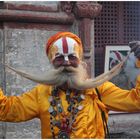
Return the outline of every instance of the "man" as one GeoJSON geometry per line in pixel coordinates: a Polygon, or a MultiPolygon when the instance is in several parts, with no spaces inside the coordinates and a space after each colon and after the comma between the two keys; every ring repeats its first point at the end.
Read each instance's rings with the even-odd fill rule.
{"type": "Polygon", "coordinates": [[[107,120],[109,110],[131,112],[140,111],[140,80],[138,79],[136,87],[130,91],[121,89],[106,80],[110,78],[109,76],[116,73],[117,69],[120,69],[122,65],[117,66],[111,72],[104,74],[100,76],[95,79],[89,79],[86,70],[86,64],[82,60],[83,52],[82,48],[82,44],[80,38],[74,34],[69,32],[59,32],[50,38],[46,46],[46,52],[50,61],[53,66],[51,70],[46,72],[46,74],[40,74],[39,76],[25,73],[21,71],[16,70],[8,66],[12,70],[25,77],[41,84],[34,88],[30,91],[19,96],[14,96],[8,97],[4,96],[2,90],[0,93],[0,121],[17,122],[26,121],[35,118],[39,118],[41,122],[41,130],[42,138],[105,138],[106,129],[103,122],[102,113],[104,111],[107,120]],[[100,95],[101,101],[97,93],[97,89],[100,95]]]}

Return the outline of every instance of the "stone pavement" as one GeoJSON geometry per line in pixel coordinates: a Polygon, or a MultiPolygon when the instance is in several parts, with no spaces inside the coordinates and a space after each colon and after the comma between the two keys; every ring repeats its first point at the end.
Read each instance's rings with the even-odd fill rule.
{"type": "Polygon", "coordinates": [[[140,113],[134,113],[130,114],[128,113],[126,114],[120,114],[110,115],[109,118],[109,129],[111,134],[111,138],[127,139],[131,138],[134,139],[139,139],[140,137],[140,113]]]}

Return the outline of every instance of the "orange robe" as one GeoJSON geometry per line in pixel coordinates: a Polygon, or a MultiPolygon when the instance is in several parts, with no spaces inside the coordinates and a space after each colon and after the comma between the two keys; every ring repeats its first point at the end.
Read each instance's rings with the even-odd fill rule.
{"type": "MultiPolygon", "coordinates": [[[[99,109],[103,109],[106,113],[106,116],[108,116],[108,112],[109,110],[130,112],[139,111],[140,111],[140,78],[138,78],[136,88],[129,91],[120,89],[110,82],[106,82],[100,86],[98,88],[99,91],[102,99],[101,103],[96,93],[95,89],[89,89],[84,91],[85,96],[85,100],[82,101],[83,109],[79,111],[73,126],[75,130],[71,132],[70,137],[73,138],[104,138],[104,131],[101,116],[101,110],[99,109]]],[[[23,94],[19,96],[9,96],[11,97],[4,96],[2,91],[0,91],[0,121],[16,122],[20,122],[29,120],[35,118],[39,118],[41,122],[41,130],[42,138],[52,138],[52,135],[50,129],[50,115],[48,111],[50,105],[48,99],[51,94],[52,88],[51,86],[39,85],[38,85],[30,91],[23,94]]],[[[67,112],[68,103],[65,99],[65,93],[61,90],[60,95],[65,112],[67,112]]],[[[59,131],[57,127],[54,127],[55,134],[57,135],[58,131],[59,131]]]]}

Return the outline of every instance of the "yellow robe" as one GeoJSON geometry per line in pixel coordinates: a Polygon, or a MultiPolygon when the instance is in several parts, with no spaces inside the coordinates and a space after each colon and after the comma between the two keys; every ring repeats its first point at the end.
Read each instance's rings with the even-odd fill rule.
{"type": "MultiPolygon", "coordinates": [[[[95,89],[89,89],[84,91],[85,96],[85,100],[82,101],[83,106],[83,110],[79,111],[73,126],[75,130],[71,132],[70,137],[73,138],[104,138],[104,131],[101,116],[101,110],[99,109],[103,109],[106,113],[107,118],[108,116],[108,112],[109,110],[120,111],[132,112],[136,111],[140,111],[140,78],[138,78],[136,88],[129,91],[120,89],[110,82],[106,82],[100,86],[98,88],[99,91],[102,99],[101,103],[96,93],[95,89]]],[[[52,88],[51,86],[39,85],[38,85],[30,91],[25,93],[20,96],[9,96],[11,97],[4,96],[2,91],[0,91],[0,121],[16,122],[20,122],[29,120],[35,118],[39,118],[41,122],[41,130],[42,138],[52,138],[52,135],[50,129],[50,115],[48,111],[50,105],[48,99],[51,94],[52,88]]],[[[67,112],[67,109],[68,105],[66,100],[65,99],[65,93],[61,90],[60,95],[65,112],[67,112]]],[[[55,134],[57,135],[58,131],[58,127],[54,127],[55,134]]]]}

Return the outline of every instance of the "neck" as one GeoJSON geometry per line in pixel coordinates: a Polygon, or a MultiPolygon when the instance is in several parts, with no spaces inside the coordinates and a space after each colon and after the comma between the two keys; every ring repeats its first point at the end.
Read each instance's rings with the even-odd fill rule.
{"type": "Polygon", "coordinates": [[[64,84],[58,87],[56,87],[64,91],[68,90],[72,90],[70,91],[75,90],[77,89],[70,88],[67,83],[64,83],[64,84]]]}

